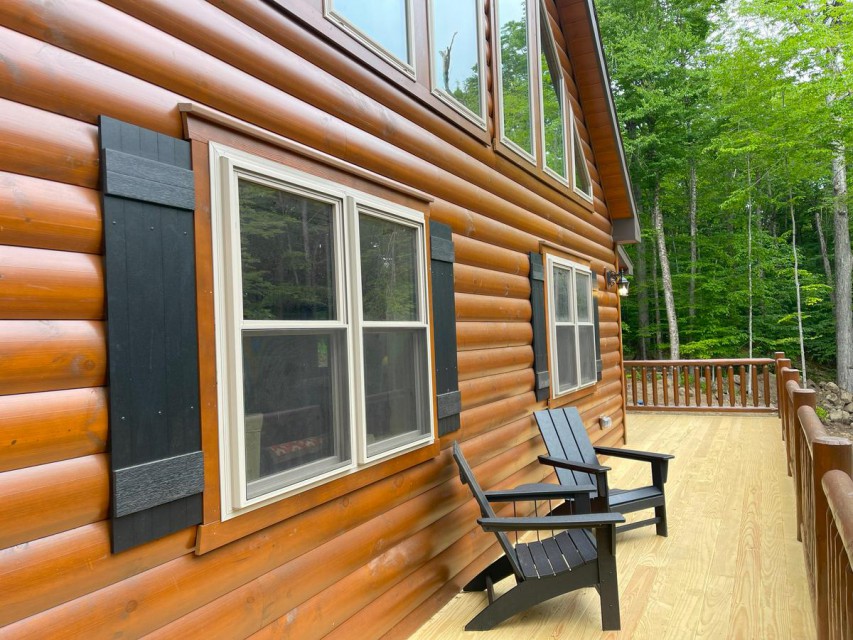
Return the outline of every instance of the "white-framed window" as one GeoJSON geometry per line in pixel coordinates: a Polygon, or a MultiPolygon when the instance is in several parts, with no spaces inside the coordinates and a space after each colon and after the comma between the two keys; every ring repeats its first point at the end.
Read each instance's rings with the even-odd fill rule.
{"type": "Polygon", "coordinates": [[[455,108],[482,128],[486,127],[486,100],[484,59],[483,11],[482,0],[428,0],[432,89],[437,96],[455,108]]]}
{"type": "Polygon", "coordinates": [[[593,197],[592,182],[586,160],[578,130],[576,121],[573,110],[570,111],[571,131],[571,147],[573,170],[573,177],[572,184],[574,191],[588,201],[592,203],[593,197]]]}
{"type": "Polygon", "coordinates": [[[325,0],[325,16],[331,20],[413,79],[416,75],[412,0],[372,0],[368,2],[361,0],[325,0]]]}
{"type": "Polygon", "coordinates": [[[500,117],[499,121],[500,141],[535,164],[536,160],[534,125],[534,95],[533,50],[535,46],[535,22],[530,14],[535,12],[537,4],[526,0],[494,0],[497,46],[495,47],[496,71],[500,117]]]}
{"type": "Polygon", "coordinates": [[[216,315],[223,519],[433,442],[431,371],[427,300],[425,220],[422,213],[373,196],[234,149],[210,143],[214,255],[214,294],[216,315]]]}
{"type": "Polygon", "coordinates": [[[547,17],[547,13],[543,8],[540,13],[539,63],[540,61],[539,85],[541,98],[542,114],[541,142],[544,150],[543,169],[552,176],[568,186],[568,148],[566,132],[566,89],[553,35],[547,17]]]}
{"type": "Polygon", "coordinates": [[[597,381],[594,315],[592,295],[593,275],[589,268],[556,256],[547,255],[547,275],[549,322],[549,352],[552,386],[552,395],[556,397],[593,384],[597,381]]]}

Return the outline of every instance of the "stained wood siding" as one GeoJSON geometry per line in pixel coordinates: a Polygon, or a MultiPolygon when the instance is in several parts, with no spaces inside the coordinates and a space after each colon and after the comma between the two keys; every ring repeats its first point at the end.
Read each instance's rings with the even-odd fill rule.
{"type": "MultiPolygon", "coordinates": [[[[594,210],[589,212],[329,46],[278,11],[260,1],[80,0],[64,3],[7,0],[0,4],[0,277],[0,518],[0,584],[15,587],[0,589],[0,638],[196,637],[403,638],[442,605],[497,552],[488,536],[474,533],[477,510],[453,471],[448,446],[458,438],[484,488],[538,481],[548,474],[535,460],[544,450],[531,414],[545,404],[535,398],[528,254],[543,240],[586,254],[598,274],[614,265],[611,225],[584,121],[578,126],[593,182],[594,210]],[[311,509],[203,555],[194,554],[194,527],[119,555],[109,554],[109,465],[107,461],[106,352],[97,122],[100,113],[172,136],[181,136],[180,102],[202,104],[431,194],[430,218],[452,227],[461,429],[443,437],[440,456],[311,509]]],[[[591,393],[576,402],[596,442],[616,445],[624,435],[618,299],[599,279],[602,379],[591,393]],[[613,417],[613,427],[601,432],[595,422],[601,413],[613,417]]],[[[574,109],[583,114],[555,5],[548,4],[574,109]]]]}

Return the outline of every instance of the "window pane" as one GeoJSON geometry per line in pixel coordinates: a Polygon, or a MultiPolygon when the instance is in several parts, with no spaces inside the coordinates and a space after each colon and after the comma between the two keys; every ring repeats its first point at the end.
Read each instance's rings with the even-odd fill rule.
{"type": "Polygon", "coordinates": [[[577,314],[578,322],[592,322],[591,296],[591,275],[585,272],[575,271],[576,281],[577,307],[577,314]]]}
{"type": "Polygon", "coordinates": [[[563,112],[562,78],[547,19],[543,10],[540,34],[541,49],[540,54],[542,79],[545,157],[545,162],[547,167],[560,176],[566,178],[565,126],[563,112]]]}
{"type": "Polygon", "coordinates": [[[576,125],[573,124],[573,143],[574,155],[573,159],[574,165],[574,187],[579,191],[589,196],[592,196],[592,187],[585,156],[583,150],[579,135],[577,131],[576,125]]]}
{"type": "Polygon", "coordinates": [[[581,377],[580,384],[582,385],[595,382],[597,378],[595,364],[595,334],[594,327],[590,325],[582,326],[578,327],[580,347],[580,357],[581,377]]]}
{"type": "Polygon", "coordinates": [[[555,266],[553,270],[554,280],[555,315],[557,322],[571,322],[573,317],[572,315],[571,294],[571,271],[561,268],[555,266]]]}
{"type": "Polygon", "coordinates": [[[482,117],[478,30],[479,13],[477,0],[432,0],[433,40],[433,63],[435,71],[435,87],[451,96],[470,111],[482,117]]]}
{"type": "Polygon", "coordinates": [[[366,214],[361,214],[359,220],[363,316],[366,321],[419,321],[418,296],[418,269],[416,263],[418,259],[418,229],[366,214]]]}
{"type": "Polygon", "coordinates": [[[421,439],[429,433],[426,358],[426,334],[424,329],[405,330],[364,330],[364,380],[366,396],[366,426],[368,455],[372,456],[421,439]]]}
{"type": "Polygon", "coordinates": [[[351,459],[348,431],[348,394],[346,380],[346,347],[344,331],[309,333],[305,332],[279,333],[243,331],[243,357],[246,463],[249,498],[313,477],[348,464],[351,459]]]}
{"type": "Polygon", "coordinates": [[[398,59],[408,64],[412,61],[409,52],[407,32],[408,21],[407,16],[407,0],[372,0],[368,2],[361,0],[334,0],[333,11],[344,18],[366,36],[398,59]]]}
{"type": "Polygon", "coordinates": [[[563,392],[578,386],[577,356],[575,326],[557,326],[556,330],[557,346],[558,392],[563,392]]]}
{"type": "Polygon", "coordinates": [[[499,17],[500,48],[503,130],[504,136],[529,154],[533,155],[532,117],[531,108],[529,58],[530,53],[528,40],[526,0],[500,0],[498,9],[499,17]]]}
{"type": "Polygon", "coordinates": [[[336,318],[334,258],[334,206],[329,203],[241,179],[238,184],[239,200],[243,299],[243,318],[253,320],[325,320],[336,318]]]}

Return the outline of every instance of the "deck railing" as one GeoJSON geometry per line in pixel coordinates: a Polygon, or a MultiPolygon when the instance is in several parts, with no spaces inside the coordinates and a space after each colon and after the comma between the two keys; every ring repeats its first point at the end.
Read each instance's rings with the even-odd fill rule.
{"type": "Polygon", "coordinates": [[[771,374],[776,366],[776,359],[771,358],[735,359],[683,360],[625,360],[624,365],[627,409],[631,410],[692,412],[703,411],[777,413],[777,407],[771,392],[771,374]]]}
{"type": "Polygon", "coordinates": [[[790,361],[777,356],[777,377],[782,435],[786,443],[788,472],[793,478],[796,491],[796,508],[797,536],[802,542],[807,575],[813,602],[818,640],[852,639],[853,635],[853,482],[849,479],[853,471],[853,445],[849,440],[828,435],[815,412],[816,396],[813,390],[800,388],[800,376],[797,370],[790,368],[790,361]]]}

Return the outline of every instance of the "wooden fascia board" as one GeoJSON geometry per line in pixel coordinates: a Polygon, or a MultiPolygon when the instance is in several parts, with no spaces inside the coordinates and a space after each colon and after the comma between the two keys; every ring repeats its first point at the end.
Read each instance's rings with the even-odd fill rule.
{"type": "Polygon", "coordinates": [[[630,243],[639,241],[639,229],[635,204],[615,108],[609,84],[609,76],[599,33],[593,0],[557,0],[557,5],[579,93],[579,97],[589,129],[590,143],[597,161],[603,161],[606,168],[598,167],[601,184],[612,220],[633,219],[629,228],[624,222],[621,226],[632,231],[613,239],[618,243],[630,243]],[[615,161],[618,171],[613,171],[611,167],[615,161]]]}

